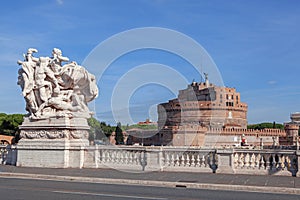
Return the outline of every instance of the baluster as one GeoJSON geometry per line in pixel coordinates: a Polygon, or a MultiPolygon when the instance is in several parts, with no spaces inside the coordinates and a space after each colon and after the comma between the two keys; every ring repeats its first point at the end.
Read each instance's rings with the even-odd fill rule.
{"type": "Polygon", "coordinates": [[[118,157],[119,152],[116,150],[114,150],[112,156],[112,160],[114,163],[118,163],[118,161],[119,155],[118,157]]]}
{"type": "Polygon", "coordinates": [[[287,165],[287,169],[290,170],[291,168],[291,159],[289,155],[287,155],[286,158],[287,165]]]}
{"type": "Polygon", "coordinates": [[[127,150],[125,153],[124,160],[125,162],[123,163],[128,164],[129,163],[128,152],[127,150]]]}
{"type": "Polygon", "coordinates": [[[98,164],[101,163],[101,156],[100,151],[96,145],[95,152],[95,164],[96,168],[98,168],[98,164]]]}
{"type": "Polygon", "coordinates": [[[122,150],[120,150],[119,156],[120,154],[120,158],[119,161],[120,159],[120,164],[124,164],[124,151],[122,150]]]}
{"type": "Polygon", "coordinates": [[[122,151],[118,150],[117,153],[117,159],[116,160],[117,164],[123,163],[122,162],[122,158],[121,160],[122,155],[121,157],[122,151]]]}
{"type": "Polygon", "coordinates": [[[99,149],[95,150],[97,151],[97,154],[96,157],[98,165],[100,163],[102,163],[102,151],[99,149]]]}
{"type": "Polygon", "coordinates": [[[266,169],[269,170],[270,170],[271,166],[270,165],[270,161],[271,155],[269,154],[270,155],[266,155],[266,164],[265,162],[266,166],[266,169]]]}
{"type": "Polygon", "coordinates": [[[249,168],[250,164],[250,160],[249,153],[247,153],[245,157],[245,165],[243,165],[247,168],[249,168]]]}
{"type": "Polygon", "coordinates": [[[132,164],[133,152],[134,151],[129,151],[128,154],[128,164],[132,164]]]}
{"type": "Polygon", "coordinates": [[[282,154],[280,159],[281,161],[281,169],[284,170],[285,168],[285,156],[283,155],[282,154]]]}
{"type": "Polygon", "coordinates": [[[106,150],[103,150],[102,153],[102,162],[105,163],[107,162],[106,155],[106,150]]]}
{"type": "Polygon", "coordinates": [[[112,162],[111,157],[112,159],[111,154],[114,152],[112,150],[108,150],[106,155],[107,157],[107,161],[108,163],[112,162]]]}
{"type": "Polygon", "coordinates": [[[119,163],[122,164],[124,160],[123,161],[124,155],[123,157],[124,153],[123,150],[120,150],[119,153],[119,163]]]}
{"type": "Polygon", "coordinates": [[[139,165],[139,161],[140,153],[139,151],[135,151],[134,154],[134,164],[139,165]]]}
{"type": "Polygon", "coordinates": [[[276,160],[276,154],[271,154],[270,163],[271,169],[274,169],[272,170],[276,169],[276,163],[277,165],[276,160]]]}
{"type": "Polygon", "coordinates": [[[134,162],[134,151],[131,151],[129,155],[129,164],[133,164],[134,162]]]}
{"type": "Polygon", "coordinates": [[[185,166],[189,166],[187,167],[191,166],[190,160],[190,156],[189,152],[187,152],[186,157],[185,164],[186,162],[185,166]]]}
{"type": "Polygon", "coordinates": [[[207,156],[203,155],[202,158],[202,164],[205,166],[203,167],[207,167],[207,160],[208,160],[207,156]]]}
{"type": "Polygon", "coordinates": [[[105,161],[106,163],[110,162],[109,157],[109,151],[111,150],[106,150],[105,153],[105,161]]]}
{"type": "Polygon", "coordinates": [[[244,155],[245,154],[241,153],[240,152],[239,163],[240,168],[243,168],[244,166],[244,155]]]}
{"type": "Polygon", "coordinates": [[[193,166],[194,168],[195,164],[195,158],[194,153],[192,153],[191,158],[191,162],[190,166],[193,166]]]}
{"type": "Polygon", "coordinates": [[[125,150],[123,151],[122,152],[122,163],[127,164],[126,161],[127,163],[127,157],[126,159],[127,153],[127,151],[125,150]]]}
{"type": "Polygon", "coordinates": [[[111,155],[114,153],[113,150],[108,150],[106,155],[107,159],[106,157],[107,161],[108,162],[112,162],[111,158],[113,157],[111,155]]]}
{"type": "Polygon", "coordinates": [[[254,169],[256,164],[255,162],[256,158],[256,156],[253,152],[250,160],[250,167],[254,169]]]}
{"type": "Polygon", "coordinates": [[[239,156],[237,152],[234,154],[234,168],[238,168],[239,166],[239,161],[238,163],[239,157],[239,156]]]}
{"type": "Polygon", "coordinates": [[[197,153],[196,158],[196,165],[197,167],[201,167],[201,162],[200,155],[201,154],[197,153]]]}
{"type": "Polygon", "coordinates": [[[261,154],[259,154],[261,153],[257,154],[255,161],[255,168],[259,169],[260,167],[261,154]]]}
{"type": "Polygon", "coordinates": [[[139,163],[139,151],[134,151],[133,158],[133,163],[134,165],[138,165],[139,163]]]}
{"type": "Polygon", "coordinates": [[[134,152],[134,163],[135,165],[139,165],[139,161],[140,153],[138,150],[134,152]]]}
{"type": "Polygon", "coordinates": [[[120,150],[120,162],[121,164],[125,164],[125,162],[123,161],[125,161],[124,157],[125,159],[125,152],[122,150],[120,150]]]}
{"type": "Polygon", "coordinates": [[[262,167],[264,169],[266,169],[265,160],[265,155],[263,155],[261,156],[261,160],[260,167],[262,167]]]}
{"type": "Polygon", "coordinates": [[[180,162],[178,152],[176,152],[176,157],[175,164],[178,166],[180,166],[180,162]]]}
{"type": "Polygon", "coordinates": [[[112,154],[115,152],[112,150],[108,150],[107,153],[106,157],[107,155],[107,162],[110,162],[108,163],[112,162],[112,154]]]}
{"type": "Polygon", "coordinates": [[[278,161],[277,164],[277,168],[280,170],[282,170],[282,155],[278,155],[277,153],[277,157],[278,161]]]}
{"type": "Polygon", "coordinates": [[[281,167],[280,162],[281,162],[278,154],[275,154],[274,158],[275,166],[276,169],[280,169],[280,165],[281,167]]]}
{"type": "Polygon", "coordinates": [[[132,164],[134,165],[138,162],[136,160],[137,156],[135,155],[137,155],[137,151],[136,150],[132,152],[132,164]]]}
{"type": "Polygon", "coordinates": [[[179,155],[179,161],[178,159],[179,163],[179,166],[185,166],[185,162],[184,153],[182,153],[180,157],[179,155]]]}
{"type": "Polygon", "coordinates": [[[123,154],[122,150],[118,150],[120,151],[117,151],[117,156],[118,154],[117,159],[118,164],[121,164],[123,162],[123,158],[122,154],[123,154]]]}
{"type": "Polygon", "coordinates": [[[171,155],[171,159],[170,162],[171,160],[171,165],[174,166],[175,166],[175,160],[174,153],[172,153],[171,155]]]}
{"type": "Polygon", "coordinates": [[[270,154],[270,168],[271,170],[276,168],[275,155],[276,154],[270,154]]]}
{"type": "Polygon", "coordinates": [[[165,158],[164,160],[165,166],[170,166],[170,160],[169,153],[165,152],[164,154],[165,158]]]}
{"type": "Polygon", "coordinates": [[[114,150],[109,150],[107,155],[108,157],[108,162],[113,162],[113,160],[114,156],[113,156],[115,152],[114,150]]]}

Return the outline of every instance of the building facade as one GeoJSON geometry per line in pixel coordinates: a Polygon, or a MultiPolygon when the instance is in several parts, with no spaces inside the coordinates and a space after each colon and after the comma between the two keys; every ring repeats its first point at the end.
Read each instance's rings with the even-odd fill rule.
{"type": "Polygon", "coordinates": [[[193,81],[186,89],[179,91],[178,97],[167,102],[158,105],[158,134],[162,145],[185,146],[206,146],[208,147],[241,145],[242,141],[246,141],[247,145],[252,145],[256,146],[263,145],[275,145],[279,143],[279,138],[286,136],[286,131],[278,129],[271,129],[257,130],[247,129],[247,104],[241,101],[241,97],[235,88],[217,86],[208,82],[207,76],[205,82],[198,83],[193,81]]]}

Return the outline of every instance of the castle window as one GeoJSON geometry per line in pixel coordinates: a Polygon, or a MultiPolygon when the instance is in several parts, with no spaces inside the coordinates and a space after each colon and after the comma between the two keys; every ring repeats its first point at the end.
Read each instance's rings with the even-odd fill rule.
{"type": "Polygon", "coordinates": [[[229,106],[233,107],[234,105],[234,103],[232,102],[226,102],[226,106],[229,106]]]}

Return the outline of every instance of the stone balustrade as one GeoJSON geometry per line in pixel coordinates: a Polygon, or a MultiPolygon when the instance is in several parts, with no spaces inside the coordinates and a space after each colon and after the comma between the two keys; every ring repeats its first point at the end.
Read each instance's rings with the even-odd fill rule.
{"type": "Polygon", "coordinates": [[[161,148],[162,154],[162,168],[166,171],[192,171],[211,172],[211,171],[216,169],[217,164],[216,166],[217,158],[215,152],[215,150],[200,150],[188,149],[190,150],[184,149],[183,149],[161,148]]]}
{"type": "Polygon", "coordinates": [[[87,149],[85,155],[87,159],[85,163],[84,167],[107,168],[114,168],[124,170],[144,170],[149,171],[153,170],[168,171],[192,171],[211,172],[213,168],[216,168],[216,158],[215,150],[201,150],[197,149],[193,150],[187,150],[186,148],[160,147],[141,147],[125,146],[121,147],[117,146],[95,146],[95,148],[91,148],[87,149]]]}
{"type": "Polygon", "coordinates": [[[285,136],[286,134],[285,130],[277,129],[260,129],[262,130],[251,129],[227,128],[210,128],[209,130],[208,128],[207,134],[232,135],[239,135],[243,134],[246,136],[258,135],[261,136],[285,136]]]}
{"type": "MultiPolygon", "coordinates": [[[[173,147],[169,146],[155,147],[131,146],[113,146],[97,145],[95,146],[89,146],[84,148],[72,149],[72,151],[77,151],[82,163],[81,167],[88,168],[111,168],[119,170],[135,172],[152,171],[176,171],[216,173],[256,174],[263,175],[269,175],[271,174],[291,176],[300,176],[298,172],[298,165],[300,162],[300,150],[266,149],[243,149],[239,148],[211,149],[192,147],[187,148],[183,147],[173,147]]],[[[17,149],[15,146],[1,147],[1,163],[5,164],[16,165],[17,149]]]]}
{"type": "Polygon", "coordinates": [[[133,148],[119,148],[116,146],[96,146],[96,148],[91,151],[87,151],[93,154],[93,150],[95,150],[94,153],[95,168],[106,167],[114,168],[123,169],[121,168],[127,169],[138,170],[145,165],[144,162],[146,160],[145,155],[145,150],[141,149],[133,148]]]}
{"type": "Polygon", "coordinates": [[[113,146],[109,147],[105,146],[97,146],[86,151],[86,157],[94,157],[94,159],[88,159],[91,161],[85,163],[84,167],[108,168],[114,168],[124,170],[128,170],[149,171],[153,170],[164,171],[176,171],[228,173],[247,174],[255,174],[266,175],[270,174],[295,176],[298,170],[298,165],[300,158],[299,152],[295,150],[286,150],[270,149],[266,150],[252,149],[209,149],[176,147],[127,147],[113,146]]]}
{"type": "Polygon", "coordinates": [[[287,175],[291,174],[295,176],[298,170],[298,157],[295,151],[287,150],[283,151],[279,151],[273,150],[275,151],[265,150],[235,150],[233,153],[233,165],[235,172],[239,173],[268,174],[280,174],[287,175]]]}

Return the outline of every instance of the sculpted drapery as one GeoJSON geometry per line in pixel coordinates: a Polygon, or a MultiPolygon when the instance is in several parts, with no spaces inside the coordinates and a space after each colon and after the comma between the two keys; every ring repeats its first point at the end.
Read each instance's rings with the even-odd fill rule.
{"type": "Polygon", "coordinates": [[[62,51],[55,47],[52,52],[52,57],[35,57],[33,54],[38,52],[38,50],[33,48],[29,48],[26,54],[23,54],[24,58],[24,61],[18,61],[18,63],[21,67],[18,72],[18,85],[21,85],[22,93],[26,102],[26,109],[29,113],[31,119],[43,119],[51,117],[80,117],[89,118],[91,114],[88,108],[87,103],[98,97],[98,88],[97,88],[95,76],[91,74],[83,67],[73,61],[69,63],[69,58],[62,55],[62,51]]]}

